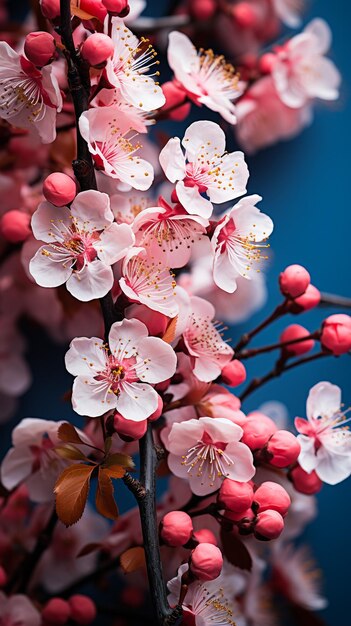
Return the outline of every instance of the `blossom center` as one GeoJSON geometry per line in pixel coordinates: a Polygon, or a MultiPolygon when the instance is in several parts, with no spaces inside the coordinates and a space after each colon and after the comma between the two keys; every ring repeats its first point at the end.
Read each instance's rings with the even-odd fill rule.
{"type": "Polygon", "coordinates": [[[227,444],[222,442],[214,442],[209,434],[205,432],[200,440],[188,450],[186,454],[182,456],[182,465],[189,467],[188,472],[191,477],[194,469],[197,477],[209,481],[210,487],[214,486],[215,478],[221,478],[229,475],[228,468],[234,465],[234,462],[225,452],[227,444]]]}

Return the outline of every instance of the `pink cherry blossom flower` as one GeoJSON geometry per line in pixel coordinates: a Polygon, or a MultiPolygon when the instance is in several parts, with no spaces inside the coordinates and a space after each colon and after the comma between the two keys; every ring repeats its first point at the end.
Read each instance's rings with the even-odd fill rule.
{"type": "Polygon", "coordinates": [[[215,315],[215,309],[210,303],[198,297],[195,296],[191,298],[191,312],[187,327],[183,334],[184,342],[189,353],[193,357],[194,365],[194,373],[198,379],[205,382],[209,382],[217,378],[220,374],[224,366],[232,359],[234,352],[232,348],[223,340],[221,335],[212,321],[215,315]]]}
{"type": "Polygon", "coordinates": [[[171,267],[176,268],[185,266],[189,261],[195,240],[200,240],[206,232],[206,227],[209,225],[208,220],[196,215],[188,215],[180,204],[173,208],[169,205],[161,198],[158,203],[162,206],[151,207],[140,212],[136,217],[133,224],[133,229],[136,236],[136,243],[147,250],[149,256],[154,256],[161,259],[163,263],[167,263],[171,267]]]}
{"type": "Polygon", "coordinates": [[[275,85],[281,99],[288,107],[299,108],[313,98],[319,98],[325,100],[334,100],[338,98],[341,79],[340,74],[333,62],[324,56],[327,52],[331,43],[331,34],[328,24],[323,20],[318,18],[309,23],[304,31],[289,40],[277,54],[277,59],[274,65],[272,74],[275,85]]]}
{"type": "Polygon", "coordinates": [[[168,379],[174,374],[176,367],[176,356],[171,346],[159,338],[149,337],[147,327],[137,319],[125,320],[113,324],[110,331],[108,348],[101,339],[80,337],[73,340],[65,357],[66,369],[76,377],[73,386],[72,402],[74,410],[81,415],[96,417],[116,408],[125,419],[143,421],[156,411],[158,404],[158,395],[151,385],[168,379]]]}
{"type": "Polygon", "coordinates": [[[45,243],[36,253],[29,265],[30,272],[39,286],[55,287],[64,283],[71,294],[79,300],[86,301],[102,297],[112,288],[114,278],[111,266],[123,257],[134,242],[134,236],[130,226],[126,224],[118,225],[114,222],[108,195],[90,189],[78,194],[70,207],[57,208],[48,202],[41,203],[32,218],[32,227],[34,236],[45,243]]]}
{"type": "Polygon", "coordinates": [[[20,594],[16,594],[8,597],[2,592],[0,592],[0,623],[4,626],[40,626],[42,622],[40,613],[34,606],[27,596],[20,594]]]}
{"type": "Polygon", "coordinates": [[[59,87],[50,65],[39,70],[23,56],[14,51],[6,42],[0,42],[0,118],[4,119],[15,126],[28,129],[38,134],[44,143],[51,143],[56,138],[56,113],[62,109],[62,99],[59,87]]]}
{"type": "Polygon", "coordinates": [[[132,140],[137,133],[130,130],[130,119],[128,115],[116,110],[114,106],[94,108],[84,112],[79,119],[79,126],[81,134],[88,144],[89,149],[92,154],[97,167],[101,169],[106,175],[119,180],[136,189],[145,190],[151,186],[154,174],[152,164],[134,154],[142,147],[139,143],[133,144],[132,140]]]}
{"type": "Polygon", "coordinates": [[[350,420],[345,418],[345,412],[341,412],[341,391],[339,387],[328,382],[320,382],[311,388],[307,401],[307,420],[300,418],[295,418],[295,427],[300,433],[297,438],[301,446],[301,450],[298,461],[302,468],[309,473],[315,470],[321,480],[332,485],[337,484],[351,475],[351,433],[345,425],[350,420]]]}
{"type": "MultiPolygon", "coordinates": [[[[158,70],[152,74],[148,73],[151,67],[160,64],[155,59],[157,54],[147,39],[143,38],[139,41],[137,37],[126,27],[122,19],[113,16],[111,35],[114,46],[113,58],[107,62],[106,71],[109,82],[119,89],[122,96],[126,102],[144,111],[152,111],[163,106],[166,101],[162,90],[158,83],[154,81],[153,76],[159,76],[158,70]]],[[[108,29],[109,24],[107,19],[106,24],[108,29]]]]}
{"type": "Polygon", "coordinates": [[[163,261],[147,255],[145,249],[140,248],[132,248],[125,258],[122,269],[122,276],[119,281],[120,286],[125,295],[133,301],[138,301],[153,310],[172,318],[177,315],[179,308],[175,297],[176,295],[175,289],[176,283],[174,276],[168,267],[164,265],[163,261]]]}
{"type": "Polygon", "coordinates": [[[168,62],[175,75],[176,79],[195,103],[206,106],[210,109],[217,112],[228,122],[232,124],[236,123],[235,108],[233,101],[241,95],[242,89],[239,82],[239,78],[232,65],[226,62],[223,56],[215,55],[213,50],[202,50],[198,52],[188,37],[180,32],[174,31],[169,34],[168,57],[168,62]]]}
{"type": "Polygon", "coordinates": [[[242,152],[225,153],[225,134],[218,125],[210,121],[197,121],[189,126],[182,141],[185,152],[184,156],[179,138],[175,137],[169,140],[165,147],[160,152],[160,164],[167,177],[172,183],[176,183],[176,191],[178,199],[188,213],[202,216],[204,218],[210,218],[213,208],[212,203],[224,203],[245,194],[246,186],[249,175],[247,166],[242,152]],[[205,192],[209,199],[204,197],[205,192]]]}
{"type": "Polygon", "coordinates": [[[153,205],[155,201],[144,192],[135,190],[130,191],[132,192],[116,193],[110,194],[110,199],[111,209],[117,223],[126,223],[132,225],[136,217],[142,212],[153,205]]]}
{"type": "Polygon", "coordinates": [[[265,243],[273,229],[272,220],[254,205],[262,199],[257,194],[242,199],[227,213],[221,218],[215,230],[211,241],[214,253],[214,262],[213,273],[214,281],[220,288],[229,293],[233,293],[237,288],[236,280],[239,275],[250,280],[250,270],[259,268],[261,260],[267,258],[262,255],[262,247],[268,247],[265,243]]]}
{"type": "Polygon", "coordinates": [[[176,476],[187,479],[193,493],[197,495],[204,495],[212,493],[219,488],[224,478],[228,477],[239,482],[245,482],[251,480],[255,473],[252,454],[249,448],[244,444],[240,442],[243,432],[242,428],[228,419],[222,418],[202,417],[178,423],[173,424],[165,444],[169,452],[168,461],[169,468],[176,476]]]}
{"type": "Polygon", "coordinates": [[[272,2],[274,10],[283,23],[292,28],[296,28],[300,25],[301,21],[301,14],[304,8],[305,0],[273,0],[272,2]]]}
{"type": "Polygon", "coordinates": [[[94,107],[114,107],[116,115],[122,114],[129,122],[129,126],[140,133],[147,133],[147,126],[154,123],[149,113],[128,103],[122,96],[120,91],[116,88],[111,89],[103,88],[97,94],[90,104],[94,107]]]}

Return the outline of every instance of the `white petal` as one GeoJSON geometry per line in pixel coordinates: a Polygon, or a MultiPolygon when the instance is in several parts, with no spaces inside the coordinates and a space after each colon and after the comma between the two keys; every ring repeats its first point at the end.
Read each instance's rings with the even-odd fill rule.
{"type": "Polygon", "coordinates": [[[129,248],[132,247],[135,242],[135,237],[131,227],[127,224],[119,224],[113,223],[101,233],[98,241],[94,245],[100,259],[105,265],[112,265],[124,257],[129,248]]]}
{"type": "Polygon", "coordinates": [[[212,202],[218,203],[222,203],[238,197],[246,193],[246,187],[249,176],[249,172],[244,155],[240,150],[233,153],[226,154],[221,161],[221,165],[220,166],[222,183],[219,185],[214,181],[208,188],[207,192],[212,202]]]}
{"type": "Polygon", "coordinates": [[[195,359],[194,373],[197,378],[201,381],[206,382],[210,382],[216,379],[220,375],[221,369],[218,364],[206,357],[200,357],[195,359]]]}
{"type": "Polygon", "coordinates": [[[297,437],[299,444],[300,442],[301,450],[298,459],[298,461],[303,470],[310,474],[317,466],[317,459],[315,451],[314,439],[303,435],[298,435],[297,437]]]}
{"type": "Polygon", "coordinates": [[[29,271],[38,285],[42,287],[56,287],[63,284],[68,280],[72,273],[71,263],[69,259],[61,261],[62,256],[58,255],[54,252],[52,252],[50,246],[42,246],[30,261],[29,266],[29,271]]]}
{"type": "Polygon", "coordinates": [[[182,180],[176,183],[176,191],[180,202],[185,209],[189,214],[195,214],[207,219],[211,216],[213,209],[212,203],[208,200],[202,197],[199,192],[198,187],[194,186],[194,187],[185,186],[182,180]]]}
{"type": "Polygon", "coordinates": [[[309,419],[321,417],[331,417],[340,410],[341,402],[341,390],[338,386],[334,385],[329,382],[321,382],[312,387],[308,396],[306,406],[306,412],[309,419]]]}
{"type": "Polygon", "coordinates": [[[117,399],[116,395],[109,391],[109,384],[105,381],[96,381],[91,377],[83,376],[79,376],[74,380],[72,392],[72,404],[73,408],[79,415],[91,417],[97,417],[116,407],[117,399]]]}
{"type": "Polygon", "coordinates": [[[56,207],[48,202],[41,202],[32,217],[31,224],[34,237],[39,240],[48,243],[56,241],[67,234],[67,228],[72,227],[72,222],[71,213],[68,207],[56,207]]]}
{"type": "Polygon", "coordinates": [[[154,171],[152,165],[147,161],[138,157],[131,157],[122,162],[117,162],[115,166],[112,161],[112,166],[115,167],[115,171],[120,180],[130,185],[134,188],[140,190],[145,190],[149,189],[153,182],[154,178],[154,171]]]}
{"type": "Polygon", "coordinates": [[[120,358],[127,358],[134,357],[138,351],[139,343],[148,336],[148,330],[145,324],[136,319],[125,319],[120,322],[115,322],[112,326],[109,335],[109,345],[111,353],[120,358]]]}
{"type": "Polygon", "coordinates": [[[225,452],[230,458],[234,460],[234,465],[232,466],[226,467],[228,476],[233,480],[241,482],[246,482],[252,479],[256,471],[253,461],[253,457],[250,449],[244,443],[238,442],[234,442],[227,445],[225,452]]]}
{"type": "Polygon", "coordinates": [[[178,136],[170,139],[161,151],[159,157],[160,164],[166,176],[170,182],[174,183],[178,180],[182,180],[186,176],[185,159],[178,136]]]}
{"type": "Polygon", "coordinates": [[[324,447],[319,449],[317,454],[318,462],[316,469],[316,472],[321,480],[326,483],[331,485],[335,485],[349,477],[351,474],[351,465],[350,456],[336,453],[331,453],[324,447]]]}
{"type": "Polygon", "coordinates": [[[107,360],[106,356],[106,352],[103,341],[99,338],[95,337],[89,338],[83,337],[79,337],[72,340],[70,344],[70,347],[65,356],[65,365],[68,372],[74,376],[83,375],[93,376],[105,369],[107,360]]]}
{"type": "Polygon", "coordinates": [[[11,448],[7,453],[4,458],[1,465],[1,481],[5,488],[10,491],[17,486],[31,474],[34,459],[29,447],[25,446],[20,446],[15,448],[11,448]]]}
{"type": "Polygon", "coordinates": [[[146,419],[156,411],[158,404],[158,394],[150,385],[141,383],[124,383],[121,387],[117,402],[117,409],[125,419],[127,419],[138,422],[146,419]]]}
{"type": "Polygon", "coordinates": [[[139,375],[141,380],[146,382],[155,384],[164,381],[174,375],[177,364],[177,357],[172,347],[161,339],[153,337],[147,337],[139,343],[136,373],[139,375]]]}
{"type": "Polygon", "coordinates": [[[86,223],[86,228],[89,230],[101,230],[109,225],[113,222],[114,218],[113,214],[110,208],[110,203],[109,196],[105,193],[94,190],[88,190],[79,193],[71,204],[71,214],[79,220],[86,223]]]}
{"type": "Polygon", "coordinates": [[[76,298],[81,301],[88,301],[100,298],[106,295],[112,288],[114,280],[112,269],[97,259],[89,263],[80,271],[74,271],[68,280],[66,286],[68,291],[76,298]]]}
{"type": "Polygon", "coordinates": [[[182,143],[186,151],[186,156],[189,161],[193,162],[205,152],[207,158],[211,158],[215,156],[222,156],[225,151],[225,134],[218,124],[210,121],[198,121],[191,124],[186,131],[182,143]]]}
{"type": "Polygon", "coordinates": [[[179,69],[182,72],[189,73],[199,68],[199,60],[196,49],[188,37],[184,34],[178,31],[174,31],[169,34],[169,41],[167,54],[168,58],[168,63],[176,76],[179,69]]]}

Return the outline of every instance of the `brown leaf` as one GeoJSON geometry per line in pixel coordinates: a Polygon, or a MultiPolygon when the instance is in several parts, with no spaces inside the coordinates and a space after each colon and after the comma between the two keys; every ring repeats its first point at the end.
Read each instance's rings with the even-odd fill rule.
{"type": "Polygon", "coordinates": [[[62,458],[70,460],[83,460],[87,461],[88,460],[86,456],[77,448],[72,445],[68,444],[64,446],[59,446],[55,448],[55,452],[62,458]]]}
{"type": "Polygon", "coordinates": [[[129,549],[121,555],[120,560],[121,567],[124,573],[130,573],[135,571],[141,568],[146,566],[144,549],[138,546],[129,549]]]}
{"type": "Polygon", "coordinates": [[[100,466],[98,476],[98,484],[96,494],[96,508],[99,513],[109,519],[114,520],[118,518],[118,509],[114,497],[114,490],[112,481],[109,475],[109,470],[101,467],[100,466]]]}
{"type": "Polygon", "coordinates": [[[177,323],[178,321],[178,316],[175,316],[170,322],[162,338],[164,342],[170,343],[175,339],[177,323]]]}
{"type": "Polygon", "coordinates": [[[127,468],[129,469],[134,468],[134,463],[132,458],[128,455],[123,454],[119,453],[116,453],[109,455],[104,464],[106,467],[110,467],[118,465],[122,466],[123,468],[127,468]]]}
{"type": "Polygon", "coordinates": [[[233,565],[244,570],[251,571],[252,567],[252,559],[248,550],[242,540],[233,533],[222,529],[221,533],[222,551],[227,560],[233,565]]]}
{"type": "Polygon", "coordinates": [[[118,465],[113,465],[108,467],[104,467],[106,473],[110,478],[119,479],[123,477],[125,475],[126,471],[122,466],[118,465]]]}
{"type": "Polygon", "coordinates": [[[59,477],[54,488],[54,492],[56,495],[56,509],[59,519],[67,526],[74,524],[80,519],[84,511],[85,506],[89,490],[90,479],[95,467],[90,465],[78,464],[66,468],[59,477]]]}
{"type": "Polygon", "coordinates": [[[94,16],[89,13],[88,13],[80,8],[80,0],[71,0],[71,14],[76,16],[77,17],[82,20],[89,20],[93,18],[94,16]]]}
{"type": "Polygon", "coordinates": [[[82,440],[75,428],[72,424],[66,422],[61,424],[58,430],[58,436],[60,440],[66,443],[71,443],[82,444],[86,445],[86,442],[82,440]]]}

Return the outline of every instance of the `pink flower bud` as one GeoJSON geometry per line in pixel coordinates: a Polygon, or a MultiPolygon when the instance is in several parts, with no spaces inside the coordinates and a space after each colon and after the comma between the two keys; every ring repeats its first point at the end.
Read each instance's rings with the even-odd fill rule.
{"type": "Polygon", "coordinates": [[[192,552],[190,558],[190,570],[194,576],[200,580],[214,580],[220,575],[223,565],[223,557],[220,549],[212,544],[208,543],[200,543],[192,552]]]}
{"type": "Polygon", "coordinates": [[[28,59],[36,66],[42,67],[51,61],[55,55],[56,46],[54,37],[49,33],[42,31],[32,32],[26,36],[24,44],[24,51],[28,59]]]}
{"type": "MultiPolygon", "coordinates": [[[[280,336],[280,340],[282,343],[295,340],[300,339],[304,337],[308,337],[310,333],[307,329],[300,325],[296,324],[292,324],[285,329],[280,336]]],[[[302,341],[283,347],[282,349],[286,354],[293,355],[301,355],[308,352],[313,349],[315,343],[313,339],[307,339],[309,340],[302,341]]]]}
{"type": "Polygon", "coordinates": [[[317,288],[312,285],[308,285],[305,293],[294,300],[290,302],[289,311],[294,314],[298,314],[314,308],[319,305],[321,298],[320,292],[317,288]]]}
{"type": "Polygon", "coordinates": [[[191,5],[191,12],[194,18],[200,21],[205,21],[210,19],[214,16],[216,9],[216,3],[212,0],[192,0],[191,5]]]}
{"type": "Polygon", "coordinates": [[[56,597],[49,600],[45,606],[42,612],[42,616],[44,620],[47,620],[51,624],[59,626],[66,624],[71,615],[71,610],[70,606],[68,602],[60,598],[56,597]]]}
{"type": "Polygon", "coordinates": [[[43,194],[48,201],[56,206],[64,206],[72,202],[76,195],[77,189],[75,181],[69,176],[63,173],[56,172],[49,175],[45,180],[43,184],[43,194]]]}
{"type": "Polygon", "coordinates": [[[194,539],[200,543],[208,543],[217,546],[217,540],[214,534],[211,530],[207,529],[201,529],[199,530],[194,532],[193,535],[194,539]]]}
{"type": "Polygon", "coordinates": [[[247,28],[251,29],[256,27],[259,22],[259,17],[258,13],[255,9],[255,7],[248,2],[240,2],[234,6],[232,10],[232,14],[237,24],[243,28],[247,28]]]}
{"type": "Polygon", "coordinates": [[[103,22],[107,14],[107,11],[101,0],[80,0],[80,9],[93,16],[103,22]]]}
{"type": "Polygon", "coordinates": [[[325,319],[322,326],[321,342],[322,346],[337,356],[347,353],[351,348],[351,317],[346,314],[334,314],[325,319]]]}
{"type": "Polygon", "coordinates": [[[163,411],[163,401],[161,397],[159,395],[158,398],[158,406],[155,412],[148,417],[149,421],[156,421],[162,415],[163,411]]]}
{"type": "Polygon", "coordinates": [[[25,241],[31,233],[30,222],[30,216],[26,213],[16,210],[6,211],[0,219],[0,233],[9,243],[19,243],[25,241]]]}
{"type": "Polygon", "coordinates": [[[247,519],[251,521],[255,518],[255,514],[251,508],[249,508],[244,511],[240,513],[236,513],[232,511],[228,510],[225,511],[224,517],[231,520],[235,521],[239,521],[243,519],[247,519]]]}
{"type": "Polygon", "coordinates": [[[261,513],[257,516],[257,520],[255,525],[254,532],[256,538],[262,540],[270,540],[275,539],[279,537],[284,528],[284,522],[283,518],[280,513],[274,510],[266,510],[261,513]]]}
{"type": "Polygon", "coordinates": [[[277,58],[277,56],[273,53],[266,53],[260,58],[259,63],[259,67],[260,71],[264,74],[271,74],[272,71],[275,65],[277,58]]]}
{"type": "Polygon", "coordinates": [[[40,0],[41,9],[42,13],[46,18],[51,20],[54,19],[60,15],[60,0],[40,0]]]}
{"type": "Polygon", "coordinates": [[[226,478],[221,485],[218,495],[218,502],[221,507],[227,509],[236,513],[241,514],[251,506],[253,499],[253,486],[249,483],[242,483],[226,478]]]}
{"type": "Polygon", "coordinates": [[[274,482],[268,481],[261,484],[256,491],[254,495],[254,502],[257,503],[259,513],[271,509],[279,512],[284,518],[291,504],[291,500],[289,495],[287,492],[282,486],[274,482]]]}
{"type": "Polygon", "coordinates": [[[102,33],[98,33],[96,32],[91,35],[85,40],[81,49],[82,56],[92,67],[103,67],[107,60],[112,57],[114,50],[114,45],[112,40],[109,36],[102,33]]]}
{"type": "Polygon", "coordinates": [[[267,416],[258,412],[254,412],[249,414],[246,421],[242,426],[244,433],[241,441],[247,445],[253,451],[263,448],[271,437],[277,430],[275,423],[267,416]]]}
{"type": "Polygon", "coordinates": [[[113,15],[118,15],[121,17],[126,17],[130,10],[128,0],[102,0],[102,3],[109,13],[113,15]]]}
{"type": "Polygon", "coordinates": [[[234,359],[227,364],[222,370],[221,374],[223,382],[228,385],[235,387],[243,383],[246,379],[246,371],[245,367],[241,361],[234,359]]]}
{"type": "Polygon", "coordinates": [[[193,526],[191,517],[187,513],[180,511],[171,511],[164,516],[161,522],[160,529],[160,533],[163,540],[167,545],[174,547],[179,547],[185,545],[191,538],[193,531],[193,526]]]}
{"type": "Polygon", "coordinates": [[[7,573],[6,572],[2,566],[0,566],[0,588],[2,588],[7,585],[8,579],[7,573]]]}
{"type": "Polygon", "coordinates": [[[268,443],[267,451],[274,456],[268,462],[275,467],[284,468],[296,462],[301,450],[300,444],[295,436],[291,432],[283,430],[279,430],[273,434],[268,443]]]}
{"type": "Polygon", "coordinates": [[[145,434],[147,429],[147,420],[137,422],[132,420],[127,420],[120,414],[116,411],[114,414],[113,419],[114,429],[122,439],[126,438],[128,440],[138,440],[142,438],[145,434]]]}
{"type": "Polygon", "coordinates": [[[77,594],[70,597],[69,603],[71,610],[71,616],[74,621],[78,624],[82,626],[88,626],[96,617],[97,613],[95,603],[88,596],[77,594]]]}
{"type": "Polygon", "coordinates": [[[291,298],[295,298],[300,296],[305,293],[307,288],[310,283],[310,276],[307,270],[302,266],[296,264],[288,266],[280,275],[279,280],[280,287],[282,294],[291,298]]]}
{"type": "Polygon", "coordinates": [[[314,470],[309,474],[305,471],[298,465],[297,465],[289,472],[289,476],[293,482],[294,488],[299,492],[308,495],[312,495],[317,493],[322,489],[323,483],[314,470]]]}
{"type": "Polygon", "coordinates": [[[162,85],[162,88],[166,101],[162,108],[162,113],[166,114],[171,119],[178,121],[182,121],[187,116],[191,106],[190,103],[186,103],[187,97],[185,91],[175,81],[168,81],[162,85]]]}

